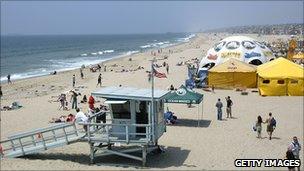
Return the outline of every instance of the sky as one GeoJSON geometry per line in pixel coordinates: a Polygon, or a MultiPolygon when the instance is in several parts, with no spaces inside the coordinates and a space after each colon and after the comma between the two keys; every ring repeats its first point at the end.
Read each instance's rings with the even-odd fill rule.
{"type": "Polygon", "coordinates": [[[35,34],[133,34],[177,32],[193,32],[202,31],[208,29],[220,28],[232,26],[257,25],[291,23],[303,23],[303,1],[249,1],[245,2],[241,1],[177,1],[156,1],[158,2],[146,1],[142,2],[136,1],[72,1],[45,1],[1,1],[1,35],[14,34],[30,35],[35,34]]]}

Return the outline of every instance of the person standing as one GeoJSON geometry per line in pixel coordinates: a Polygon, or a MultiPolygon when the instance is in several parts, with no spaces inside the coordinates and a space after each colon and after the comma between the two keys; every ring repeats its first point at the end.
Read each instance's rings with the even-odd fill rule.
{"type": "Polygon", "coordinates": [[[9,74],[8,73],[7,78],[8,84],[12,84],[11,79],[10,80],[11,75],[9,74]]]}
{"type": "Polygon", "coordinates": [[[92,95],[89,97],[88,104],[89,104],[89,108],[93,110],[94,108],[95,99],[94,99],[92,95]]]}
{"type": "MultiPolygon", "coordinates": [[[[295,159],[300,159],[300,158],[299,154],[300,156],[301,145],[298,141],[297,137],[295,136],[294,135],[293,140],[289,146],[288,148],[293,154],[295,159]]],[[[300,170],[299,166],[298,169],[299,170],[300,170]]]]}
{"type": "Polygon", "coordinates": [[[72,80],[72,84],[74,88],[75,86],[76,80],[75,75],[74,73],[72,80]]]}
{"type": "Polygon", "coordinates": [[[231,101],[230,97],[229,95],[226,99],[227,106],[226,108],[227,118],[229,118],[229,115],[231,119],[232,117],[232,113],[231,108],[233,104],[232,99],[231,101]]]}
{"type": "Polygon", "coordinates": [[[101,88],[101,83],[102,85],[101,80],[101,74],[100,75],[99,73],[97,86],[100,85],[101,88]]]}
{"type": "Polygon", "coordinates": [[[222,109],[223,105],[220,99],[219,98],[215,106],[217,107],[217,118],[218,120],[222,120],[222,109]]]}
{"type": "Polygon", "coordinates": [[[64,111],[65,109],[65,105],[66,101],[65,103],[66,99],[65,94],[62,94],[60,95],[58,100],[60,101],[60,105],[59,110],[62,108],[64,111]]]}
{"type": "Polygon", "coordinates": [[[257,138],[261,138],[262,125],[263,121],[261,116],[259,115],[257,118],[256,125],[255,125],[257,133],[257,138]]]}
{"type": "MultiPolygon", "coordinates": [[[[77,123],[80,122],[84,123],[88,123],[89,119],[88,116],[81,111],[79,110],[81,109],[77,108],[76,109],[77,115],[76,113],[75,119],[77,123]]],[[[87,131],[87,125],[83,125],[84,130],[87,131]]]]}
{"type": "Polygon", "coordinates": [[[80,71],[81,79],[85,78],[84,77],[84,76],[82,68],[80,68],[80,71]]]}
{"type": "Polygon", "coordinates": [[[107,70],[107,66],[105,64],[104,66],[104,72],[108,71],[107,70]]]}
{"type": "Polygon", "coordinates": [[[170,64],[166,63],[166,69],[168,75],[169,73],[169,65],[170,64]]]}
{"type": "Polygon", "coordinates": [[[0,88],[0,98],[3,96],[2,89],[1,85],[0,88]]]}
{"type": "Polygon", "coordinates": [[[72,91],[71,101],[72,105],[72,109],[77,109],[77,96],[78,96],[76,92],[74,91],[72,91]]]}
{"type": "Polygon", "coordinates": [[[275,122],[274,124],[275,120],[273,117],[271,112],[270,111],[268,119],[266,120],[267,126],[267,132],[269,136],[269,140],[273,139],[272,138],[272,134],[275,128],[275,122]]]}

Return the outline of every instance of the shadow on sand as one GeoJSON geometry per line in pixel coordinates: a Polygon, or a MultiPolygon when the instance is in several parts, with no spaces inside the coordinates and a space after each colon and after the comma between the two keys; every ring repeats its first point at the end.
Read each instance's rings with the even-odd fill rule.
{"type": "Polygon", "coordinates": [[[209,126],[211,122],[211,120],[199,120],[201,121],[190,119],[179,119],[177,120],[178,122],[176,124],[172,125],[166,125],[169,126],[175,126],[190,127],[198,127],[198,121],[199,123],[199,127],[209,127],[209,126]]]}
{"type": "MultiPolygon", "coordinates": [[[[191,168],[197,167],[194,165],[184,163],[190,152],[191,151],[186,149],[182,149],[179,147],[174,147],[170,146],[164,149],[165,151],[161,153],[156,153],[152,152],[147,155],[147,168],[159,168],[178,167],[183,166],[191,168]]],[[[20,158],[31,160],[55,160],[70,161],[86,165],[90,165],[89,151],[88,154],[76,154],[54,153],[45,153],[33,154],[25,156],[20,158]]],[[[96,157],[95,160],[96,166],[109,166],[114,167],[133,168],[142,169],[142,162],[134,160],[114,155],[110,155],[108,156],[96,157]]],[[[141,156],[141,151],[136,153],[129,153],[133,155],[141,156]]]]}

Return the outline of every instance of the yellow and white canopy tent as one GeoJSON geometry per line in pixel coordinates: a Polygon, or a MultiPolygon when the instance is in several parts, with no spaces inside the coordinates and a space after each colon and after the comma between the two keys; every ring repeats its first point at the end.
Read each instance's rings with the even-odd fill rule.
{"type": "Polygon", "coordinates": [[[288,60],[281,57],[279,58],[264,64],[257,67],[258,79],[258,88],[261,95],[272,96],[283,96],[287,95],[292,96],[304,96],[304,71],[303,67],[288,60]]]}
{"type": "Polygon", "coordinates": [[[256,68],[254,65],[248,64],[239,60],[232,58],[231,58],[227,60],[227,61],[212,68],[208,71],[208,85],[212,86],[212,85],[217,88],[230,88],[241,87],[252,88],[256,87],[256,68]]]}

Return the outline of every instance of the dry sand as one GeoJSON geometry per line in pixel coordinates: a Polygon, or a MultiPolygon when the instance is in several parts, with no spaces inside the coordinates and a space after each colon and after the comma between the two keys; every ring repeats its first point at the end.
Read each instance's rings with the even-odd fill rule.
{"type": "MultiPolygon", "coordinates": [[[[201,127],[197,127],[197,107],[189,108],[182,104],[165,104],[179,117],[179,123],[173,126],[167,126],[167,131],[158,142],[165,148],[165,153],[148,155],[147,162],[147,168],[171,170],[204,170],[232,170],[239,169],[234,166],[234,160],[238,158],[284,158],[287,147],[293,136],[298,136],[303,146],[303,97],[262,97],[251,91],[247,96],[233,90],[217,90],[213,93],[200,90],[196,90],[204,94],[203,111],[203,117],[201,121],[201,127]],[[252,131],[252,126],[259,114],[265,119],[268,112],[272,112],[277,121],[277,128],[271,141],[266,138],[266,128],[264,124],[262,133],[263,139],[256,139],[256,133],[252,131]],[[216,114],[215,103],[218,97],[223,99],[229,95],[233,101],[233,113],[234,119],[216,120],[216,114]]],[[[76,113],[72,111],[58,111],[59,102],[50,102],[52,96],[57,96],[62,92],[72,89],[72,75],[76,73],[76,86],[81,86],[80,92],[87,95],[100,87],[96,87],[99,72],[92,73],[86,68],[84,71],[85,79],[81,80],[79,70],[62,72],[57,75],[39,77],[16,81],[11,85],[1,85],[4,95],[1,101],[1,106],[9,105],[14,101],[20,102],[24,107],[18,110],[6,111],[1,111],[1,140],[5,140],[8,135],[33,129],[49,126],[48,121],[53,117],[58,117],[63,114],[76,113]]],[[[141,168],[141,163],[136,161],[114,156],[97,158],[97,165],[89,165],[89,145],[83,142],[74,144],[19,158],[1,160],[1,170],[105,170],[113,169],[117,170],[141,168]],[[108,164],[113,162],[118,164],[108,164]]],[[[167,79],[155,79],[155,87],[159,89],[165,89],[172,84],[176,86],[183,84],[187,76],[187,66],[176,66],[177,62],[189,60],[196,57],[200,59],[213,44],[228,35],[222,34],[215,36],[211,34],[199,34],[199,36],[187,43],[165,49],[156,58],[161,59],[167,54],[168,60],[158,60],[158,65],[165,61],[170,64],[170,72],[167,79]],[[168,49],[174,50],[172,54],[168,54],[168,49]]],[[[101,71],[103,86],[129,86],[147,88],[151,86],[148,81],[146,70],[150,70],[150,61],[153,57],[149,51],[118,59],[107,61],[107,72],[101,71]],[[128,69],[136,68],[142,65],[145,69],[132,72],[116,73],[123,68],[128,69]],[[109,67],[115,63],[119,67],[109,67]],[[129,58],[134,59],[129,62],[129,58]]],[[[278,38],[287,39],[289,36],[266,36],[248,35],[254,38],[270,42],[278,38]]],[[[87,111],[88,104],[79,104],[83,111],[87,111]]],[[[267,168],[273,170],[286,170],[286,168],[267,168]]],[[[158,68],[159,71],[165,72],[165,68],[158,68]]],[[[260,170],[266,168],[247,168],[260,170]]],[[[303,154],[300,158],[303,162],[303,154]]]]}

